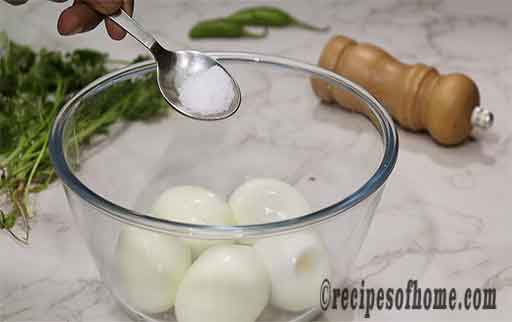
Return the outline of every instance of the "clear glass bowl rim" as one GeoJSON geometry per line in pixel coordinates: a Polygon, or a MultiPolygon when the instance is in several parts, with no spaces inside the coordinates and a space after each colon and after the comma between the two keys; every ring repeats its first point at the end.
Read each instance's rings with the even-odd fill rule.
{"type": "Polygon", "coordinates": [[[343,88],[359,98],[366,103],[379,124],[384,148],[384,153],[378,168],[364,184],[351,194],[340,201],[317,211],[298,217],[282,221],[255,225],[235,226],[207,225],[192,224],[172,221],[153,217],[118,205],[100,196],[90,189],[75,176],[65,158],[64,149],[64,134],[67,124],[79,106],[80,101],[109,87],[117,81],[121,81],[135,74],[156,70],[156,65],[154,61],[148,61],[134,64],[108,74],[94,81],[72,97],[61,110],[54,123],[50,135],[49,143],[50,157],[57,174],[67,188],[74,192],[77,196],[102,213],[127,224],[145,229],[187,237],[211,239],[228,239],[255,238],[299,230],[339,215],[346,214],[348,210],[360,203],[382,187],[392,172],[398,158],[398,135],[392,119],[381,104],[364,89],[344,77],[322,68],[310,64],[287,58],[256,53],[246,52],[228,52],[206,52],[221,62],[257,63],[304,72],[321,79],[327,80],[343,88]]]}

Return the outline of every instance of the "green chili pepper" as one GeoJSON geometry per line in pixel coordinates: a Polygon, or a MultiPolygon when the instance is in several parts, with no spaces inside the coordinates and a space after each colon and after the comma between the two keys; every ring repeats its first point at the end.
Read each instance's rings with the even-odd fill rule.
{"type": "Polygon", "coordinates": [[[211,20],[206,20],[198,23],[190,30],[189,34],[190,38],[196,39],[201,38],[238,38],[242,37],[261,38],[265,37],[268,33],[267,29],[260,33],[256,33],[247,31],[244,25],[238,23],[230,20],[222,19],[213,19],[211,20]]]}
{"type": "Polygon", "coordinates": [[[316,31],[328,31],[331,27],[317,27],[301,21],[295,18],[279,8],[264,6],[253,7],[240,10],[229,16],[225,19],[236,22],[242,25],[261,26],[267,26],[282,27],[294,25],[306,29],[316,31]]]}

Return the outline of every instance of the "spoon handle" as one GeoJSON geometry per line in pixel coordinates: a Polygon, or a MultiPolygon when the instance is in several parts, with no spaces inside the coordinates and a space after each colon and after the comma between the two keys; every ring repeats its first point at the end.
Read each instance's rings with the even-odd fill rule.
{"type": "Polygon", "coordinates": [[[148,49],[151,51],[153,46],[157,43],[156,39],[152,35],[148,33],[143,29],[139,23],[127,14],[124,10],[120,9],[119,12],[114,14],[109,17],[111,19],[127,32],[131,35],[148,49]]]}

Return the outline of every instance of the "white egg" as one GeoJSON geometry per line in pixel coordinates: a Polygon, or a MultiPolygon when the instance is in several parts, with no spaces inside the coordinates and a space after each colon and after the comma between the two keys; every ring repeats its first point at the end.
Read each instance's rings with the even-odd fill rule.
{"type": "Polygon", "coordinates": [[[330,267],[328,254],[321,240],[316,234],[302,232],[259,240],[254,246],[261,257],[269,273],[272,284],[271,301],[272,305],[285,310],[292,311],[299,311],[318,306],[319,302],[319,293],[322,281],[326,278],[330,278],[330,267]]]}
{"type": "Polygon", "coordinates": [[[292,186],[284,182],[275,179],[263,178],[258,178],[247,181],[234,191],[229,200],[236,222],[240,225],[261,224],[271,222],[279,221],[304,215],[310,212],[310,207],[308,203],[300,193],[292,186]]]}
{"type": "Polygon", "coordinates": [[[180,240],[174,237],[150,231],[130,227],[123,230],[119,237],[116,256],[121,286],[127,297],[128,302],[136,308],[146,313],[159,313],[169,310],[174,305],[177,289],[192,261],[190,248],[180,240]]]}
{"type": "MultiPolygon", "coordinates": [[[[154,205],[152,214],[158,217],[179,222],[206,225],[233,225],[234,221],[232,211],[227,203],[214,193],[204,188],[196,186],[178,186],[167,190],[161,195],[154,205]]],[[[185,239],[185,242],[191,247],[193,258],[197,258],[204,250],[216,244],[231,243],[231,241],[201,240],[196,239],[185,239]]]]}
{"type": "Polygon", "coordinates": [[[270,295],[270,281],[266,270],[260,258],[253,247],[239,245],[220,245],[208,249],[196,260],[188,271],[179,288],[176,299],[175,312],[178,322],[254,322],[266,306],[270,295]]]}

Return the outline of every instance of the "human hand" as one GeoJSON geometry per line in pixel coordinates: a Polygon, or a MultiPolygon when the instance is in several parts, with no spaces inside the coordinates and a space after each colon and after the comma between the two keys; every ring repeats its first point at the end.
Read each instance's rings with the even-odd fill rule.
{"type": "Polygon", "coordinates": [[[57,28],[61,35],[69,35],[88,31],[96,27],[101,21],[105,20],[106,29],[110,37],[115,40],[122,40],[126,34],[124,30],[111,20],[105,17],[116,12],[121,8],[131,16],[133,13],[133,0],[74,0],[73,4],[62,12],[58,20],[57,28]]]}
{"type": "MultiPolygon", "coordinates": [[[[100,22],[104,20],[108,34],[112,39],[119,40],[123,39],[126,34],[126,32],[111,20],[105,17],[116,12],[121,8],[131,16],[133,13],[133,4],[134,0],[74,0],[73,4],[62,12],[58,20],[57,26],[58,32],[62,35],[70,35],[85,32],[94,29],[100,22]]],[[[23,4],[29,0],[5,0],[8,2],[15,5],[23,4]]],[[[51,0],[57,2],[64,2],[67,0],[51,0]]]]}

